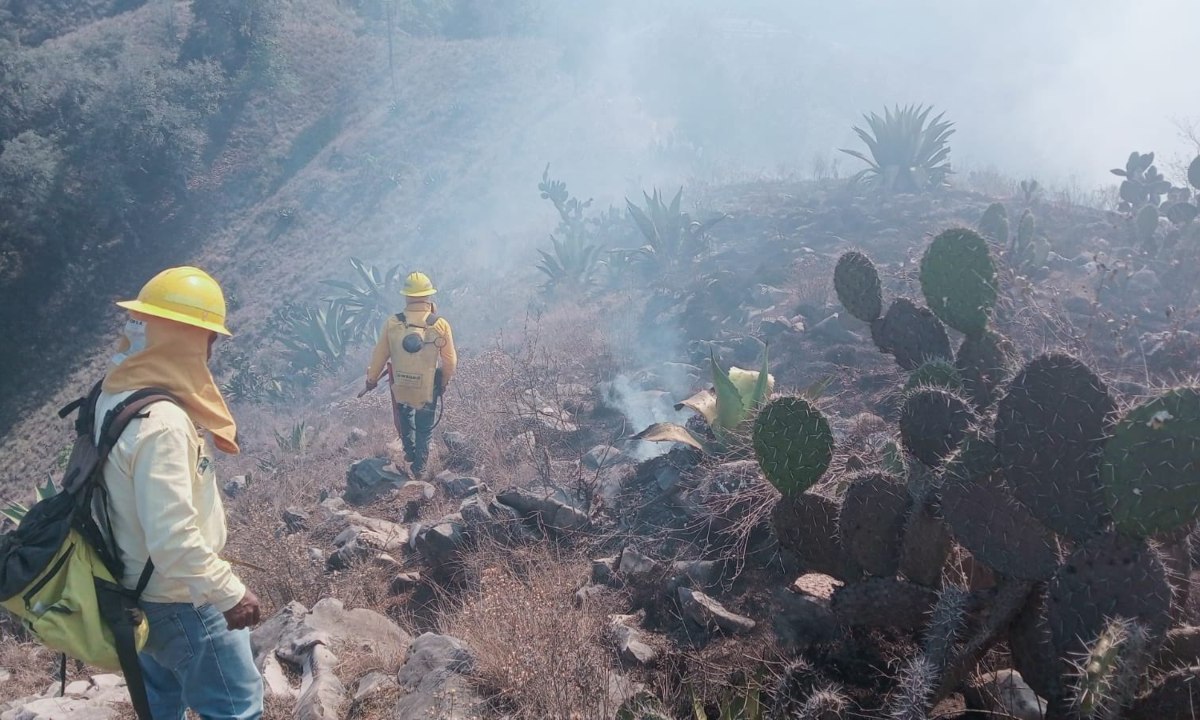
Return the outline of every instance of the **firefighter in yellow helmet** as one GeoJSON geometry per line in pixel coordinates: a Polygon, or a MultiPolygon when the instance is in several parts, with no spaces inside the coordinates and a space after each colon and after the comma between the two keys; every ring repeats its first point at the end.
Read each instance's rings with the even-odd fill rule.
{"type": "Polygon", "coordinates": [[[130,314],[96,402],[96,416],[101,418],[139,388],[166,388],[180,403],[154,402],[131,421],[112,449],[102,470],[110,531],[126,572],[120,584],[140,594],[138,602],[149,620],[149,638],[139,657],[150,710],[154,718],[183,718],[186,706],[204,718],[259,718],[263,707],[263,682],[252,655],[249,628],[260,620],[260,603],[221,555],[227,539],[226,518],[213,467],[213,446],[225,453],[238,454],[237,426],[208,367],[216,337],[227,336],[225,296],[215,279],[195,266],[165,269],[145,284],[136,298],[116,303],[130,314]]]}
{"type": "Polygon", "coordinates": [[[457,356],[449,323],[438,315],[432,297],[437,292],[428,276],[420,272],[412,272],[407,278],[402,292],[406,299],[405,311],[388,318],[380,335],[367,370],[366,390],[375,388],[389,358],[392,366],[391,387],[395,425],[413,474],[419,476],[424,472],[435,418],[436,403],[451,381],[456,370],[457,356]]]}

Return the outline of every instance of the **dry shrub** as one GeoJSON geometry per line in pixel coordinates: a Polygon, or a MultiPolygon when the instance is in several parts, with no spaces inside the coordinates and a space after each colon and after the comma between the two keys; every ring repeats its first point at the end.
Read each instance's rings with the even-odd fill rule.
{"type": "MultiPolygon", "coordinates": [[[[42,694],[58,678],[60,658],[59,654],[36,642],[23,642],[11,637],[5,637],[0,643],[0,667],[11,674],[10,678],[3,683],[3,698],[12,699],[42,694]]],[[[68,664],[68,677],[75,671],[77,664],[72,662],[68,664]]]]}
{"type": "Polygon", "coordinates": [[[509,711],[508,717],[523,719],[610,717],[615,708],[610,707],[609,689],[614,673],[610,666],[615,654],[604,643],[608,614],[594,605],[580,609],[573,605],[573,594],[587,576],[589,564],[586,558],[562,554],[552,548],[542,547],[513,551],[498,547],[483,547],[468,561],[476,567],[479,587],[465,594],[460,604],[442,615],[442,630],[467,642],[475,656],[475,680],[478,686],[509,711]]]}

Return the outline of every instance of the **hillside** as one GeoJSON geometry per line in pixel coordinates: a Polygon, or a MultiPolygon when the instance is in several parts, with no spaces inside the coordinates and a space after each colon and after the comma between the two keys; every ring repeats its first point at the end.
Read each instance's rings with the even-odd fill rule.
{"type": "MultiPolygon", "coordinates": [[[[71,269],[65,274],[18,263],[19,274],[9,275],[5,324],[26,341],[4,348],[0,411],[6,479],[26,477],[45,466],[31,461],[27,443],[36,443],[37,453],[54,457],[66,437],[50,411],[86,387],[104,366],[103,353],[118,322],[109,301],[132,293],[163,264],[191,262],[203,265],[227,284],[239,348],[260,347],[274,312],[321,296],[320,278],[349,277],[351,255],[385,267],[397,262],[429,269],[447,289],[443,307],[461,314],[468,345],[487,342],[488,320],[472,333],[471,320],[501,304],[514,308],[509,320],[521,316],[524,293],[500,296],[475,291],[511,268],[523,273],[512,289],[533,278],[532,247],[544,237],[547,208],[539,207],[536,184],[545,163],[582,157],[593,174],[637,153],[646,136],[601,120],[615,99],[572,89],[573,81],[559,70],[559,46],[535,38],[501,37],[450,40],[396,33],[394,94],[380,19],[315,2],[291,4],[273,39],[269,81],[227,90],[187,189],[130,234],[116,230],[111,239],[87,238],[82,260],[59,260],[57,253],[29,257],[71,269]],[[567,141],[572,136],[587,137],[587,146],[567,141]]],[[[161,36],[187,38],[187,7],[150,4],[71,30],[27,53],[86,53],[101,44],[139,56],[161,36]]]]}

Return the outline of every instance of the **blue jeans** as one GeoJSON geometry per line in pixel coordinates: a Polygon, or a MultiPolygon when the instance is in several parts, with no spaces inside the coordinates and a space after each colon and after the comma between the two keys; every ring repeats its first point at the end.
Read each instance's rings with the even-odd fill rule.
{"type": "Polygon", "coordinates": [[[229,631],[223,614],[210,605],[198,607],[185,603],[154,603],[142,601],[141,605],[147,616],[150,628],[148,642],[139,656],[154,720],[183,720],[188,706],[204,720],[259,720],[263,711],[263,682],[252,656],[249,630],[229,631]]]}

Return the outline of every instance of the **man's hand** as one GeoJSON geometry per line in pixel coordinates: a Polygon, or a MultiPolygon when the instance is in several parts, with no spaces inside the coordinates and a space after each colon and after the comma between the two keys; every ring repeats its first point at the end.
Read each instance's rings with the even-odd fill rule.
{"type": "Polygon", "coordinates": [[[261,608],[258,599],[248,588],[241,600],[233,607],[224,613],[229,630],[235,630],[252,627],[260,621],[261,608]]]}
{"type": "Polygon", "coordinates": [[[378,381],[377,380],[367,379],[365,382],[365,388],[367,392],[373,390],[377,387],[378,381]]]}

